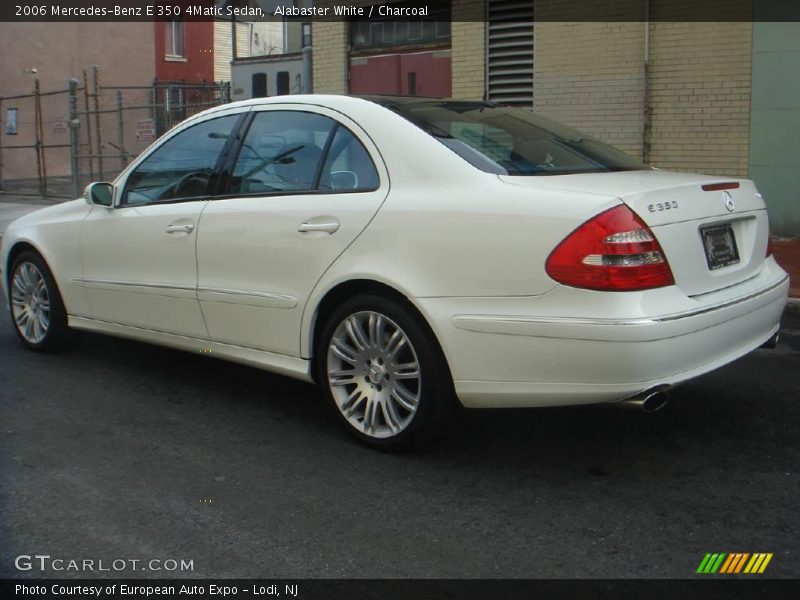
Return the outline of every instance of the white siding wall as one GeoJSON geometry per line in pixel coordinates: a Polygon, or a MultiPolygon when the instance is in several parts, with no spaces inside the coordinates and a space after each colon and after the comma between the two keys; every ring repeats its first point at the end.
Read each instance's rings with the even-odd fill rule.
{"type": "MultiPolygon", "coordinates": [[[[237,43],[237,57],[247,57],[264,53],[282,53],[284,47],[283,24],[279,22],[268,22],[250,23],[236,21],[237,43]],[[259,41],[258,45],[255,44],[255,33],[258,34],[259,41]]],[[[232,40],[230,21],[219,20],[214,22],[214,81],[231,81],[232,40]]]]}

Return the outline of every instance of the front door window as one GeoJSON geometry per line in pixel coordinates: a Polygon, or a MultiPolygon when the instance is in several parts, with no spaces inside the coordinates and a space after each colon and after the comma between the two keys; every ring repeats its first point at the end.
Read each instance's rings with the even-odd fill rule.
{"type": "Polygon", "coordinates": [[[139,205],[159,202],[203,197],[210,193],[210,185],[213,174],[231,133],[240,115],[230,115],[205,121],[190,127],[173,136],[154,151],[129,175],[123,196],[123,205],[139,205]]]}

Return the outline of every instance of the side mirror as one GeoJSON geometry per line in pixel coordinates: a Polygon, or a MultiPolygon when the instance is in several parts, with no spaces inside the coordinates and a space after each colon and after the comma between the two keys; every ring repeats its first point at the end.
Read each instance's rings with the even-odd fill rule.
{"type": "Polygon", "coordinates": [[[113,195],[114,189],[112,184],[104,182],[95,182],[88,185],[84,191],[83,196],[87,203],[91,205],[95,205],[111,207],[113,203],[113,195]]]}
{"type": "Polygon", "coordinates": [[[350,190],[358,188],[358,176],[353,171],[335,171],[331,173],[331,188],[335,190],[350,190]]]}

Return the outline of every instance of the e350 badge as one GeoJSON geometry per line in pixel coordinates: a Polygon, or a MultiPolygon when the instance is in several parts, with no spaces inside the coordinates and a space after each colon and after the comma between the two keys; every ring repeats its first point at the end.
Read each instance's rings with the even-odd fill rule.
{"type": "Polygon", "coordinates": [[[648,211],[652,213],[657,212],[661,212],[667,210],[672,210],[678,208],[678,201],[668,201],[666,202],[654,203],[648,205],[648,211]]]}

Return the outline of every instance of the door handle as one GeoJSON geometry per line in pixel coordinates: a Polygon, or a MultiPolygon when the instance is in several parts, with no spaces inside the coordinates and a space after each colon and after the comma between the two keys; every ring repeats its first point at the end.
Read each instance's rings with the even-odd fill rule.
{"type": "Polygon", "coordinates": [[[194,229],[194,224],[170,224],[166,229],[166,233],[169,234],[183,233],[188,234],[192,233],[194,229]]]}
{"type": "Polygon", "coordinates": [[[298,226],[298,232],[312,232],[319,231],[329,233],[331,234],[335,232],[339,229],[339,223],[336,221],[332,221],[328,222],[315,223],[311,222],[305,222],[298,226]]]}

